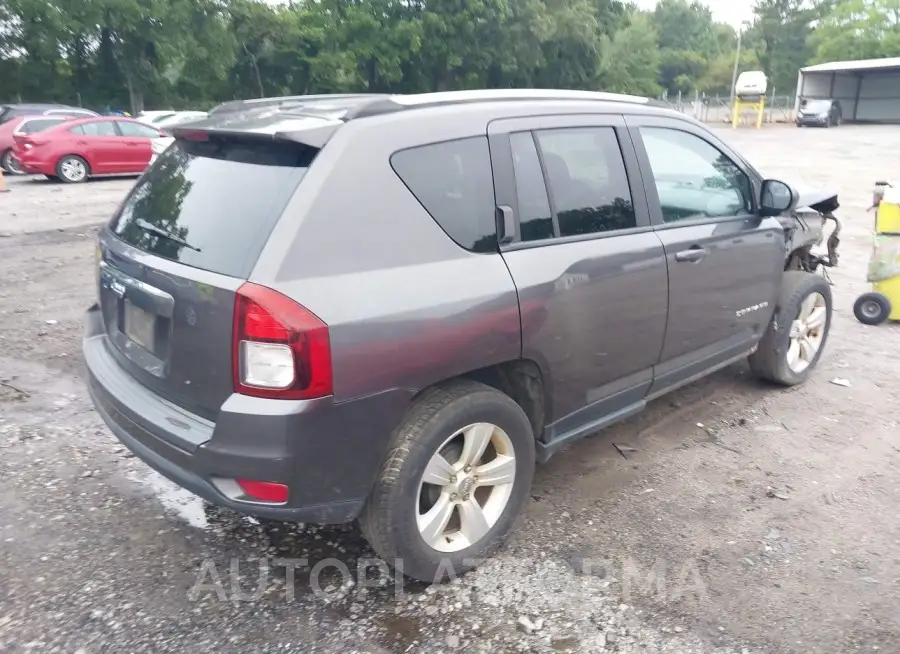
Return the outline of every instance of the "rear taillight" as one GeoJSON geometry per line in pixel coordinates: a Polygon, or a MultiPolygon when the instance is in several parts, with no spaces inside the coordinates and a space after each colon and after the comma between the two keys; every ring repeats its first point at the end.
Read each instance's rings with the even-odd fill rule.
{"type": "Polygon", "coordinates": [[[237,290],[234,311],[233,346],[233,371],[235,392],[259,397],[282,399],[310,399],[332,395],[332,373],[329,332],[326,324],[304,307],[274,290],[246,282],[237,290]]]}
{"type": "Polygon", "coordinates": [[[202,130],[172,130],[175,134],[183,139],[191,141],[198,141],[202,142],[209,141],[209,133],[202,130]]]}

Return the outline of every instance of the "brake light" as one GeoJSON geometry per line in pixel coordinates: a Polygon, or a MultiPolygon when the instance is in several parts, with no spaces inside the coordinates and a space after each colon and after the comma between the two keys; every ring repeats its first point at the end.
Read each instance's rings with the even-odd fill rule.
{"type": "Polygon", "coordinates": [[[234,311],[233,344],[233,375],[235,392],[253,396],[280,399],[310,399],[332,395],[332,372],[329,331],[327,325],[306,308],[274,290],[246,282],[237,290],[234,311]]]}
{"type": "Polygon", "coordinates": [[[179,130],[175,133],[183,139],[193,141],[209,141],[209,136],[208,132],[201,130],[179,130]]]}
{"type": "Polygon", "coordinates": [[[46,144],[47,141],[36,139],[33,137],[27,137],[23,138],[21,137],[15,140],[21,147],[23,150],[27,151],[46,144]]]}

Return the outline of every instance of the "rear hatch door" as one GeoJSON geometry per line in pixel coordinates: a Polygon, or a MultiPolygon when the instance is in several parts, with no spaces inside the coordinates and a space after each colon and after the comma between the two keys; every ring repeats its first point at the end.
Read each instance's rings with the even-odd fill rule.
{"type": "Polygon", "coordinates": [[[157,394],[193,413],[214,421],[220,408],[232,392],[232,335],[235,292],[249,275],[269,235],[318,150],[300,143],[247,137],[195,134],[195,140],[180,138],[162,154],[137,183],[100,237],[98,256],[99,297],[109,349],[128,372],[157,394]]]}

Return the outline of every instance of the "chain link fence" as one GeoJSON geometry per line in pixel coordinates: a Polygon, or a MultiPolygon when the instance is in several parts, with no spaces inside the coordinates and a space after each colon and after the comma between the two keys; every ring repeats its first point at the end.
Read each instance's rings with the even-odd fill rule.
{"type": "MultiPolygon", "coordinates": [[[[675,95],[664,94],[657,99],[672,109],[692,116],[704,122],[711,123],[732,123],[732,106],[730,96],[710,95],[700,93],[686,94],[679,93],[675,95]]],[[[795,95],[777,95],[773,93],[766,97],[764,123],[793,123],[795,95]]],[[[750,119],[748,111],[745,120],[750,119]]],[[[751,122],[755,122],[754,114],[751,122]]]]}

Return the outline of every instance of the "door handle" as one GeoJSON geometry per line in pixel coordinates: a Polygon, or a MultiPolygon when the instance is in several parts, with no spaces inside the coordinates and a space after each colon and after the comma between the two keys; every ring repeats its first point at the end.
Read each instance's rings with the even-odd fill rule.
{"type": "Polygon", "coordinates": [[[699,262],[709,253],[706,249],[699,246],[692,246],[690,249],[681,251],[675,254],[675,260],[678,262],[699,262]]]}
{"type": "Polygon", "coordinates": [[[506,244],[512,242],[515,237],[515,217],[512,208],[506,205],[497,206],[497,215],[500,233],[499,244],[506,244]]]}

